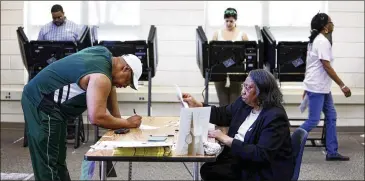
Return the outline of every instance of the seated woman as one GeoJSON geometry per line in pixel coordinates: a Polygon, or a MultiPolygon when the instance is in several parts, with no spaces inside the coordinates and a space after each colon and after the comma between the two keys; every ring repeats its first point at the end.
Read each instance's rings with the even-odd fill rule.
{"type": "MultiPolygon", "coordinates": [[[[282,105],[282,94],[272,74],[262,69],[258,69],[250,72],[242,86],[241,96],[233,103],[229,105],[221,107],[212,106],[211,112],[210,123],[220,126],[229,126],[229,130],[228,135],[223,134],[220,130],[215,130],[209,131],[209,137],[213,137],[225,145],[223,151],[217,158],[216,162],[203,164],[200,171],[203,180],[264,180],[287,181],[291,180],[294,167],[294,159],[292,155],[291,138],[289,127],[290,126],[286,112],[282,105]]],[[[188,103],[190,107],[199,107],[208,106],[196,101],[190,94],[183,94],[184,101],[188,103]]]]}

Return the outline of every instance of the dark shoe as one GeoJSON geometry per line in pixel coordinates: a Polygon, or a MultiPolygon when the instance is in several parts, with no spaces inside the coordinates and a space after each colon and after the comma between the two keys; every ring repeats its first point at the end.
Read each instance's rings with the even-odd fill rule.
{"type": "Polygon", "coordinates": [[[350,158],[346,156],[342,156],[342,155],[338,153],[334,155],[328,155],[327,153],[326,157],[326,161],[349,161],[350,159],[350,158]]]}

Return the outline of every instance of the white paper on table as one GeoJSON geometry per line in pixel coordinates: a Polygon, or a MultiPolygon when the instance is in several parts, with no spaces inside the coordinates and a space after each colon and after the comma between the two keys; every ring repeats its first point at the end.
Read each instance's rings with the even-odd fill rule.
{"type": "Polygon", "coordinates": [[[188,146],[187,140],[189,140],[191,123],[193,116],[192,108],[182,108],[180,111],[180,119],[179,127],[178,138],[175,149],[175,154],[178,155],[187,155],[188,153],[188,146]]]}
{"type": "Polygon", "coordinates": [[[146,130],[158,129],[159,127],[152,126],[146,125],[141,124],[139,128],[139,129],[146,130]]]}
{"type": "Polygon", "coordinates": [[[98,150],[107,149],[112,149],[124,147],[158,147],[167,146],[171,146],[174,144],[167,142],[156,142],[138,141],[103,141],[96,145],[92,145],[91,147],[98,150]]]}
{"type": "Polygon", "coordinates": [[[207,141],[208,137],[208,130],[211,129],[211,124],[208,122],[210,121],[211,107],[200,107],[198,108],[194,108],[193,118],[194,128],[193,132],[194,136],[200,136],[202,137],[202,141],[207,141]]]}
{"type": "Polygon", "coordinates": [[[175,85],[176,89],[177,96],[182,105],[183,108],[189,108],[188,104],[187,103],[183,101],[183,98],[182,93],[179,87],[177,86],[179,85],[175,85]]]}

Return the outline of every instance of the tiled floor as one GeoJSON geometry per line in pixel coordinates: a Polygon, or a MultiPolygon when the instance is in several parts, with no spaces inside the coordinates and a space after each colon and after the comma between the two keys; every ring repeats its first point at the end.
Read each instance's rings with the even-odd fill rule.
{"type": "MultiPolygon", "coordinates": [[[[339,152],[350,157],[350,161],[346,162],[329,162],[325,161],[325,156],[322,148],[312,148],[306,147],[304,153],[300,176],[300,180],[364,180],[364,146],[362,145],[364,138],[359,136],[363,133],[338,133],[340,147],[339,152]]],[[[32,170],[28,148],[22,146],[23,140],[19,140],[23,135],[22,130],[16,129],[1,129],[1,173],[26,173],[31,174],[32,170]]],[[[143,163],[133,163],[133,180],[192,180],[191,176],[182,163],[143,163]]],[[[73,144],[69,144],[67,162],[68,167],[72,180],[78,180],[80,177],[81,164],[84,154],[89,148],[93,141],[93,135],[91,130],[90,135],[90,139],[88,143],[82,145],[77,149],[73,149],[73,144]]],[[[115,166],[118,178],[108,178],[108,180],[127,180],[127,163],[118,162],[115,166]]],[[[98,180],[98,168],[93,179],[98,180]]],[[[192,169],[192,164],[187,163],[188,168],[192,169]]],[[[315,136],[315,133],[311,133],[310,136],[315,136]]]]}

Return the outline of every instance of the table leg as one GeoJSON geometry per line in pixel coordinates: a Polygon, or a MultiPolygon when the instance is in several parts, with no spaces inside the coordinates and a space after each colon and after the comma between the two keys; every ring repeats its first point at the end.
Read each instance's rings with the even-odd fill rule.
{"type": "Polygon", "coordinates": [[[196,181],[200,180],[200,169],[199,171],[200,167],[200,163],[198,162],[193,162],[193,180],[196,181]]]}
{"type": "Polygon", "coordinates": [[[96,143],[99,139],[99,127],[98,126],[94,126],[94,143],[96,143]]]}
{"type": "Polygon", "coordinates": [[[107,172],[106,174],[107,170],[107,162],[105,161],[100,161],[101,166],[100,170],[101,174],[101,178],[100,179],[104,181],[107,180],[107,174],[106,176],[107,172]]]}

